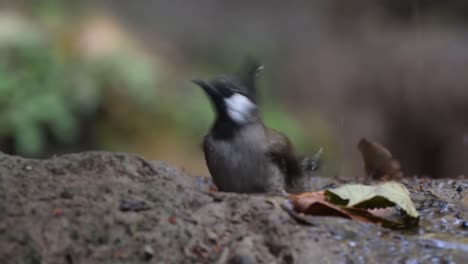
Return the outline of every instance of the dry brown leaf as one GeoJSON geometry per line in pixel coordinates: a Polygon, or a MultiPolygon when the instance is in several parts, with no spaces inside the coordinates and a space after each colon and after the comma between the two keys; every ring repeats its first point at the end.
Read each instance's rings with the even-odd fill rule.
{"type": "Polygon", "coordinates": [[[359,141],[358,148],[363,158],[365,170],[368,177],[371,177],[371,179],[384,181],[393,180],[401,180],[403,177],[400,164],[397,160],[393,158],[391,152],[379,143],[368,140],[364,138],[359,141]]]}
{"type": "Polygon", "coordinates": [[[341,217],[354,220],[363,222],[378,223],[385,221],[385,220],[373,215],[368,211],[364,209],[354,208],[347,208],[343,206],[339,206],[334,204],[327,201],[323,191],[318,192],[313,192],[305,193],[298,195],[292,195],[291,199],[293,203],[294,209],[297,212],[309,215],[318,216],[328,216],[341,217]]]}
{"type": "Polygon", "coordinates": [[[327,201],[324,194],[324,190],[319,192],[311,192],[305,193],[298,195],[292,195],[291,198],[295,210],[302,213],[307,214],[319,216],[334,216],[343,217],[347,218],[352,219],[343,209],[338,206],[327,201]]]}
{"type": "MultiPolygon", "coordinates": [[[[372,223],[391,228],[406,228],[414,223],[409,222],[408,217],[401,217],[396,207],[391,207],[376,209],[357,208],[338,205],[327,201],[325,191],[320,191],[318,192],[310,192],[297,195],[290,195],[290,199],[295,213],[303,214],[313,216],[325,216],[340,217],[359,221],[372,223]]],[[[294,215],[296,219],[302,222],[308,223],[307,219],[299,215],[294,215]]]]}

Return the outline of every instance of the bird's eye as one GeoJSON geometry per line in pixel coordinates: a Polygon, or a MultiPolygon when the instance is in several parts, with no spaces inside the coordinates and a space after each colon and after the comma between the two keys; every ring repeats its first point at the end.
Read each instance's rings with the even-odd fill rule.
{"type": "Polygon", "coordinates": [[[220,89],[220,91],[223,97],[228,98],[232,96],[233,96],[234,93],[235,92],[230,89],[226,87],[222,87],[222,89],[220,89]]]}
{"type": "Polygon", "coordinates": [[[233,94],[237,94],[241,95],[245,97],[249,97],[248,96],[244,91],[236,89],[233,90],[231,95],[233,94]]]}

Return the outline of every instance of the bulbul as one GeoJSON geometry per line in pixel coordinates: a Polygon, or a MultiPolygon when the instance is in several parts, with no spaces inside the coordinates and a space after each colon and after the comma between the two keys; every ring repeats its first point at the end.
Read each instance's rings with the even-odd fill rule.
{"type": "Polygon", "coordinates": [[[215,121],[209,133],[203,139],[203,149],[207,166],[215,184],[219,191],[243,193],[278,192],[286,191],[294,193],[306,191],[310,191],[310,177],[306,170],[315,170],[316,160],[309,158],[299,158],[295,153],[291,141],[283,134],[264,125],[258,105],[258,94],[256,84],[257,77],[263,67],[256,64],[252,64],[243,70],[241,75],[222,75],[210,81],[200,80],[193,80],[194,83],[201,87],[209,98],[214,108],[216,116],[215,121]]]}

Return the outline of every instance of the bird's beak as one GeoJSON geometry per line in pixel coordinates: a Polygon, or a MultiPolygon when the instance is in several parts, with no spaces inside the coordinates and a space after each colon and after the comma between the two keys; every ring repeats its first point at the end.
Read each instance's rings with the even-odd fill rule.
{"type": "Polygon", "coordinates": [[[214,97],[218,96],[218,92],[207,82],[203,80],[197,79],[191,81],[196,84],[204,90],[209,96],[214,97]]]}

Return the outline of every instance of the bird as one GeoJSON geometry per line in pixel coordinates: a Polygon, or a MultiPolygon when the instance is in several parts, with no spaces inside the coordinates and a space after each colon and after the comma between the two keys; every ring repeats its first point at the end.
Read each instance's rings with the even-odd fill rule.
{"type": "Polygon", "coordinates": [[[191,81],[203,89],[213,106],[215,114],[215,120],[208,134],[204,137],[202,145],[207,167],[218,190],[224,192],[247,193],[263,193],[267,192],[280,193],[295,193],[310,191],[310,171],[316,170],[319,163],[317,157],[298,156],[295,152],[293,145],[287,136],[280,132],[265,125],[261,116],[256,80],[263,68],[259,63],[249,61],[239,74],[218,76],[211,80],[196,79],[191,81]]]}

